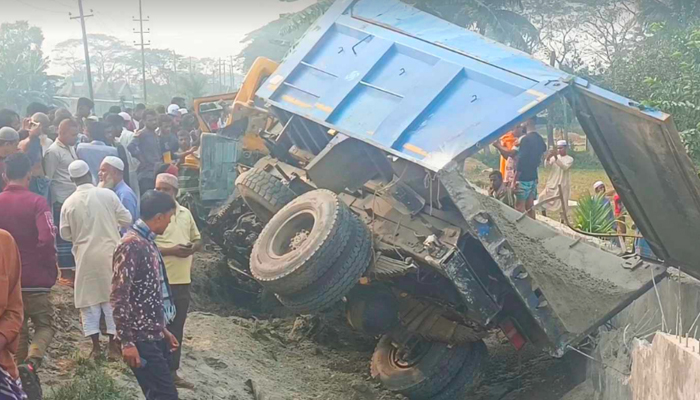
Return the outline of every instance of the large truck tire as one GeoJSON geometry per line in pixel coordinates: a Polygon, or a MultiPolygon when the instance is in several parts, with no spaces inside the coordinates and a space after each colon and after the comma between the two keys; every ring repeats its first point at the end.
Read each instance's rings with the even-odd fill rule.
{"type": "Polygon", "coordinates": [[[280,210],[297,196],[292,190],[276,177],[261,169],[254,168],[241,174],[236,180],[235,184],[238,192],[248,206],[262,222],[267,222],[280,210]]]}
{"type": "Polygon", "coordinates": [[[488,356],[488,351],[484,341],[478,341],[469,344],[469,355],[454,379],[437,395],[429,400],[445,400],[464,399],[473,388],[477,380],[482,364],[488,356]]]}
{"type": "Polygon", "coordinates": [[[353,231],[348,244],[336,263],[321,277],[304,291],[290,295],[276,295],[283,305],[293,311],[300,314],[310,314],[324,310],[334,305],[351,292],[367,269],[370,263],[372,255],[371,236],[369,231],[363,222],[355,215],[350,216],[353,227],[353,231]]]}
{"type": "Polygon", "coordinates": [[[334,265],[347,246],[354,227],[351,210],[333,193],[327,190],[314,190],[295,199],[275,214],[262,231],[253,248],[250,260],[250,268],[253,275],[264,287],[278,294],[291,294],[298,293],[313,284],[334,265]]]}
{"type": "Polygon", "coordinates": [[[385,388],[405,396],[412,400],[428,400],[441,393],[457,376],[469,355],[468,346],[451,346],[444,343],[423,341],[417,344],[407,359],[399,356],[399,350],[393,344],[390,335],[384,335],[380,340],[373,355],[371,363],[371,376],[381,382],[385,388]]]}

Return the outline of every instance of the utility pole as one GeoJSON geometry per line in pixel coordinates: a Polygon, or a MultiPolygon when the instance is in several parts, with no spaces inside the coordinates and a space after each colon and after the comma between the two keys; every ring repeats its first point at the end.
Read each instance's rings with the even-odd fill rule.
{"type": "Polygon", "coordinates": [[[73,20],[80,19],[82,32],[83,41],[85,57],[87,81],[88,85],[89,96],[91,100],[94,100],[94,94],[93,90],[91,69],[89,56],[88,43],[85,24],[85,18],[92,17],[93,14],[88,15],[84,15],[83,8],[82,0],[78,0],[79,12],[80,16],[73,17],[71,13],[69,13],[69,18],[73,20]]]}
{"type": "MultiPolygon", "coordinates": [[[[142,7],[142,0],[139,0],[139,18],[132,17],[134,22],[139,22],[139,32],[134,29],[134,33],[140,34],[140,41],[142,64],[143,95],[143,103],[147,104],[146,64],[145,59],[145,46],[150,45],[150,42],[146,43],[144,41],[144,34],[150,33],[150,29],[144,32],[143,22],[148,22],[151,20],[147,17],[146,19],[143,18],[142,7]]],[[[135,45],[139,43],[134,42],[135,45]]]]}
{"type": "Polygon", "coordinates": [[[174,79],[174,83],[176,95],[179,95],[178,90],[178,79],[179,81],[177,74],[177,55],[175,51],[173,51],[173,63],[174,79]]]}
{"type": "Polygon", "coordinates": [[[230,56],[230,81],[231,91],[235,91],[235,84],[233,68],[234,68],[233,56],[230,56]]]}

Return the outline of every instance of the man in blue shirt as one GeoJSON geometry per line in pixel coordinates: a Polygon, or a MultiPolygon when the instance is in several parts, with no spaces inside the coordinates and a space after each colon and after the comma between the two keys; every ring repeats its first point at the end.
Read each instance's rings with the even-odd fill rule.
{"type": "Polygon", "coordinates": [[[95,185],[99,182],[98,174],[102,163],[105,157],[110,156],[118,157],[118,152],[116,148],[107,145],[106,130],[106,126],[103,122],[88,121],[88,134],[91,140],[91,143],[81,143],[77,146],[76,153],[79,159],[85,161],[88,165],[95,185]]]}
{"type": "Polygon", "coordinates": [[[138,206],[137,198],[133,190],[128,186],[124,180],[124,163],[120,158],[113,156],[106,156],[102,162],[99,169],[99,175],[100,187],[107,188],[113,190],[125,208],[129,211],[132,216],[132,220],[136,221],[140,218],[138,206]]]}

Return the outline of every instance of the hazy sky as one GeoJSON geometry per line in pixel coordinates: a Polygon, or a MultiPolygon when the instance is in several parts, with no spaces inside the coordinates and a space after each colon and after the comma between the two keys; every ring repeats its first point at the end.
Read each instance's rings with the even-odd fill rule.
{"type": "MultiPolygon", "coordinates": [[[[184,56],[205,57],[226,57],[237,54],[243,46],[240,42],[246,34],[277,18],[279,14],[297,11],[315,2],[315,0],[298,0],[291,3],[277,0],[142,0],[144,18],[150,17],[150,22],[144,22],[144,30],[150,27],[151,33],[145,36],[155,48],[169,48],[184,56]]],[[[42,29],[45,37],[43,52],[49,56],[54,46],[64,40],[82,37],[79,20],[70,20],[68,13],[78,15],[78,0],[0,0],[0,22],[12,22],[18,20],[26,20],[42,29]]],[[[131,17],[138,17],[138,0],[83,0],[84,14],[95,14],[86,20],[87,33],[100,33],[115,36],[129,43],[140,39],[133,31],[138,28],[138,22],[133,22],[131,17]]]]}

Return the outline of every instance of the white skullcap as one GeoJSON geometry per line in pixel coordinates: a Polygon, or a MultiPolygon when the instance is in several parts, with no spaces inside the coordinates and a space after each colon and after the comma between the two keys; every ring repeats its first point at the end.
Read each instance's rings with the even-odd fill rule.
{"type": "Polygon", "coordinates": [[[605,185],[604,182],[600,181],[598,181],[593,184],[593,186],[594,190],[600,187],[605,185]]]}
{"type": "Polygon", "coordinates": [[[117,114],[122,117],[125,121],[131,121],[132,119],[130,115],[126,112],[121,112],[117,114]]]}
{"type": "Polygon", "coordinates": [[[176,104],[170,104],[167,109],[167,114],[172,115],[180,115],[179,106],[176,104]]]}
{"type": "Polygon", "coordinates": [[[176,189],[179,189],[179,183],[178,178],[174,175],[167,173],[162,173],[157,175],[156,180],[156,184],[160,183],[164,183],[169,185],[176,189]]]}
{"type": "Polygon", "coordinates": [[[2,127],[4,128],[0,128],[0,140],[10,142],[18,141],[19,140],[19,136],[18,132],[14,129],[10,127],[2,127]]]}
{"type": "Polygon", "coordinates": [[[566,147],[568,144],[566,140],[558,140],[560,141],[556,141],[558,142],[556,143],[558,147],[566,147]]]}
{"type": "Polygon", "coordinates": [[[113,156],[108,156],[103,159],[102,163],[105,164],[109,165],[117,169],[118,170],[123,172],[125,166],[123,162],[120,158],[113,156]]]}
{"type": "Polygon", "coordinates": [[[74,179],[80,178],[86,175],[90,172],[88,164],[82,160],[76,160],[70,163],[68,168],[69,176],[74,179]]]}

